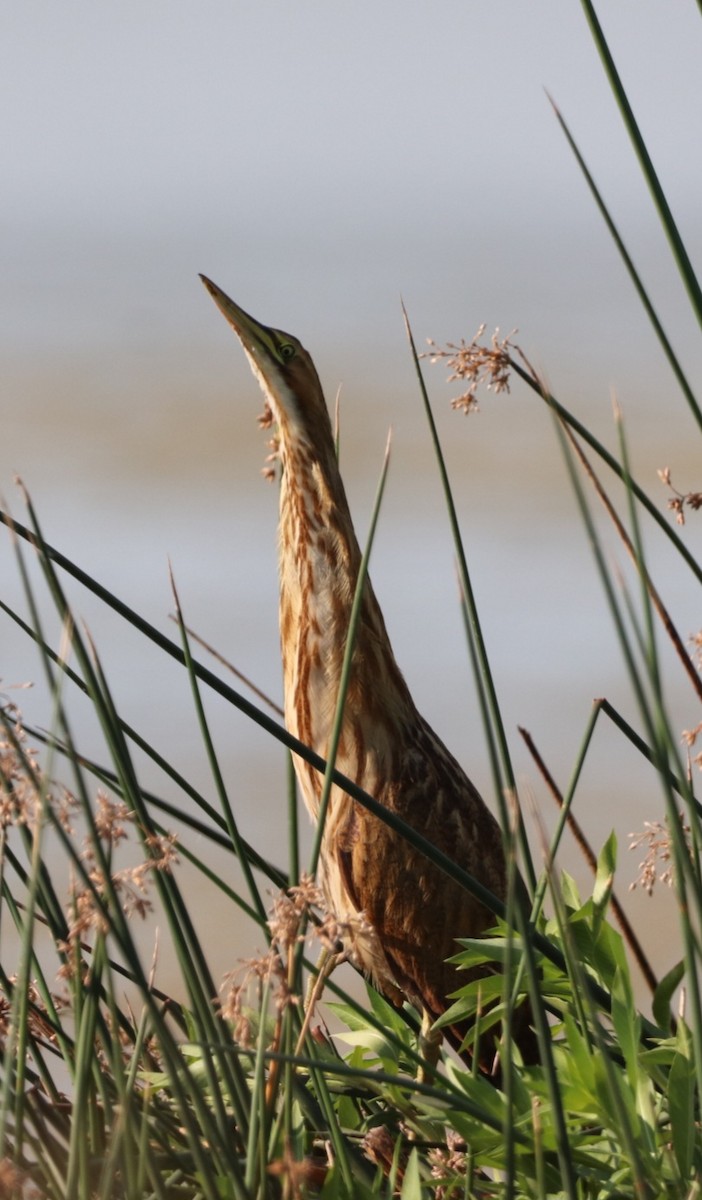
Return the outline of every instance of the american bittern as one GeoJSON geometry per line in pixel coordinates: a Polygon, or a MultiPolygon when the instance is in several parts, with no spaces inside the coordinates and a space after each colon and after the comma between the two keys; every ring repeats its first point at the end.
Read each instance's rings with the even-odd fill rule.
{"type": "MultiPolygon", "coordinates": [[[[295,337],[258,323],[203,276],[207,289],[238,336],[277,423],[282,467],[279,534],[280,622],[287,730],[325,758],[338,696],[342,663],[361,557],[337,461],[330,418],[314,363],[295,337]]],[[[349,955],[381,992],[398,1004],[406,997],[432,1021],[448,1009],[450,996],[467,978],[445,961],[456,952],[456,936],[476,936],[495,923],[492,913],[381,821],[334,786],[326,816],[320,859],[320,880],[332,913],[351,930],[349,955]]],[[[417,710],[393,654],[381,611],[370,583],[366,580],[335,766],[501,898],[506,894],[506,867],[500,828],[467,776],[417,710]]],[[[305,802],[313,820],[319,812],[322,779],[311,765],[297,756],[294,767],[305,802]]],[[[531,1032],[523,1021],[521,1042],[532,1051],[531,1032]]],[[[464,1030],[454,1029],[452,1040],[460,1042],[464,1030]]],[[[481,1053],[484,1066],[493,1057],[481,1053]]]]}

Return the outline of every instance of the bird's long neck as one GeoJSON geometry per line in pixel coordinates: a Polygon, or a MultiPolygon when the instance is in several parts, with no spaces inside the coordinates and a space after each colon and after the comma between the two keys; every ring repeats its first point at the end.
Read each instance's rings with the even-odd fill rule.
{"type": "MultiPolygon", "coordinates": [[[[283,469],[280,506],[280,625],[283,660],[286,719],[289,730],[325,757],[338,697],[342,664],[362,554],[354,530],[329,428],[327,438],[317,436],[314,448],[305,440],[281,439],[283,469]]],[[[383,725],[406,716],[414,707],[393,656],[380,609],[369,581],[366,580],[360,621],[356,632],[351,676],[345,704],[344,738],[347,758],[360,721],[375,723],[376,737],[383,725]],[[372,697],[383,693],[383,711],[373,711],[372,697]]]]}

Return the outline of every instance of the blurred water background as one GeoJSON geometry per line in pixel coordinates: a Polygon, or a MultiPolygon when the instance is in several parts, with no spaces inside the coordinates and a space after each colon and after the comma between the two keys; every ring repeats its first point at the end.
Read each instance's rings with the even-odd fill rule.
{"type": "MultiPolygon", "coordinates": [[[[480,323],[511,331],[560,399],[613,448],[612,388],[624,409],[636,477],[666,505],[655,469],[669,465],[681,490],[700,486],[698,444],[686,409],[550,109],[546,87],[568,119],[692,378],[700,377],[699,339],[580,10],[576,3],[427,4],[205,3],[123,1],[119,6],[5,6],[0,21],[3,181],[0,188],[2,409],[0,489],[20,520],[24,514],[14,475],[29,487],[47,539],[165,632],[174,635],[167,565],[170,558],[187,621],[275,698],[280,696],[275,540],[277,492],[260,479],[266,439],[255,423],[261,400],[241,351],[196,278],[203,270],[258,318],[299,335],[316,360],[330,402],[341,387],[342,465],[360,538],[364,538],[388,428],[394,428],[391,470],[371,570],[398,658],[421,708],[489,798],[491,785],[459,613],[451,538],[400,314],[402,293],[418,341],[470,338],[480,323]]],[[[443,369],[427,366],[427,378],[449,465],[473,578],[520,782],[549,828],[554,809],[515,729],[528,727],[561,786],[565,786],[594,697],[607,696],[637,726],[637,714],[548,413],[520,384],[467,419],[451,412],[443,369]]],[[[690,133],[700,129],[700,25],[692,6],[623,1],[601,11],[628,92],[693,258],[700,255],[700,159],[690,133]]],[[[122,713],[212,799],[214,792],[192,711],[187,677],[86,593],[71,585],[70,593],[97,643],[122,713]]],[[[271,859],[285,863],[285,753],[228,706],[207,698],[218,748],[243,831],[271,859]]],[[[624,852],[628,832],[661,815],[662,797],[635,752],[602,722],[578,792],[577,812],[596,848],[613,827],[620,838],[619,890],[625,894],[639,858],[624,852]]],[[[32,644],[0,618],[0,684],[39,725],[51,719],[43,688],[15,694],[12,685],[41,676],[32,644]]],[[[214,892],[193,880],[190,896],[217,969],[225,970],[261,942],[248,928],[223,927],[214,892]]],[[[702,625],[692,581],[650,529],[646,539],[653,573],[684,637],[702,625]]],[[[629,903],[658,969],[672,965],[677,941],[669,896],[634,893],[629,903]]],[[[693,693],[672,667],[669,702],[680,730],[699,720],[693,693]]],[[[3,597],[23,610],[17,573],[5,534],[0,543],[3,597]]],[[[71,695],[76,733],[88,752],[101,746],[87,705],[71,695]]],[[[140,764],[143,782],[181,802],[147,764],[140,764]]],[[[683,536],[699,552],[699,520],[692,517],[683,536]]],[[[564,851],[564,864],[585,881],[577,855],[564,851]]]]}

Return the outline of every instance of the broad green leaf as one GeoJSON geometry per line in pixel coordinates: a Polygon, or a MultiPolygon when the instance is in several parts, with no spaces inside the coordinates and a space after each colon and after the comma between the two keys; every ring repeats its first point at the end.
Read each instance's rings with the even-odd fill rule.
{"type": "Polygon", "coordinates": [[[566,1036],[566,1041],[573,1068],[572,1074],[583,1089],[592,1097],[595,1087],[592,1045],[578,1027],[570,1014],[565,1014],[563,1021],[563,1026],[566,1036]]]}
{"type": "Polygon", "coordinates": [[[371,986],[367,984],[366,988],[372,1012],[383,1026],[390,1029],[395,1033],[407,1039],[407,1025],[400,1009],[390,1003],[371,986]]]}
{"type": "Polygon", "coordinates": [[[670,1006],[673,994],[684,976],[685,972],[685,965],[683,959],[672,967],[660,981],[656,989],[652,1003],[652,1010],[655,1021],[661,1029],[666,1030],[670,1028],[671,1021],[670,1006]]]}
{"type": "Polygon", "coordinates": [[[366,1029],[368,1026],[367,1018],[353,1006],[334,1001],[326,1001],[326,1007],[332,1012],[350,1029],[366,1029]]]}
{"type": "Polygon", "coordinates": [[[566,907],[572,911],[578,911],[581,907],[581,901],[575,880],[565,871],[561,872],[560,887],[563,901],[566,907]]]}
{"type": "Polygon", "coordinates": [[[422,1192],[421,1179],[419,1169],[419,1161],[417,1149],[415,1147],[411,1152],[404,1175],[401,1192],[401,1200],[422,1200],[422,1192]]]}
{"type": "Polygon", "coordinates": [[[677,1033],[677,1050],[670,1070],[667,1095],[673,1148],[677,1164],[683,1179],[688,1181],[692,1165],[696,1126],[696,1120],[694,1099],[695,1087],[695,1075],[689,1033],[684,1021],[679,1021],[677,1033]]]}
{"type": "Polygon", "coordinates": [[[619,1047],[625,1059],[629,1081],[632,1088],[636,1088],[638,1076],[638,1056],[641,1028],[641,1018],[635,1007],[630,978],[627,970],[618,967],[615,971],[612,987],[612,1018],[616,1033],[619,1047]]]}
{"type": "Polygon", "coordinates": [[[596,919],[602,920],[608,906],[612,890],[616,865],[617,847],[617,839],[614,831],[612,831],[601,850],[598,860],[592,899],[596,912],[596,919]]]}
{"type": "Polygon", "coordinates": [[[515,935],[510,944],[505,937],[485,938],[460,938],[456,939],[457,944],[462,947],[461,951],[447,959],[448,962],[454,963],[461,967],[469,968],[487,963],[502,964],[509,961],[512,970],[516,970],[522,959],[522,951],[519,937],[515,935]]]}
{"type": "Polygon", "coordinates": [[[460,987],[450,994],[450,998],[456,998],[465,1001],[465,1007],[474,1010],[478,1001],[485,1004],[501,997],[503,989],[503,976],[491,974],[478,979],[474,979],[460,987]],[[472,1004],[468,1004],[472,1000],[472,1004]]]}
{"type": "Polygon", "coordinates": [[[351,1046],[358,1047],[379,1058],[393,1062],[397,1062],[397,1052],[382,1034],[371,1027],[367,1026],[363,1029],[351,1031],[340,1031],[335,1035],[339,1040],[351,1046]]]}

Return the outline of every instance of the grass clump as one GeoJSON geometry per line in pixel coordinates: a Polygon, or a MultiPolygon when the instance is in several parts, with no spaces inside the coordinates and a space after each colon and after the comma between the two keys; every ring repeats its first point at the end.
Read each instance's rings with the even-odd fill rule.
{"type": "MultiPolygon", "coordinates": [[[[253,1200],[260,1197],[545,1198],[588,1200],[690,1198],[702,1191],[702,1060],[700,808],[694,789],[701,724],[679,734],[669,715],[659,641],[666,636],[695,695],[701,699],[698,634],[690,650],[676,628],[646,562],[645,539],[664,537],[682,571],[702,584],[702,567],[681,536],[680,526],[700,508],[700,492],[678,492],[669,466],[659,469],[673,520],[633,475],[622,418],[615,410],[619,450],[612,454],[550,390],[510,335],[429,349],[466,387],[456,406],[473,412],[479,385],[500,393],[519,381],[550,409],[635,697],[637,714],[627,718],[604,699],[594,705],[568,787],[561,792],[529,734],[521,731],[561,814],[534,867],[457,515],[420,364],[407,326],[455,539],[466,630],[509,861],[528,883],[529,910],[511,892],[488,937],[458,940],[456,962],[490,972],[460,988],[441,1023],[471,1018],[475,1043],[501,1020],[501,1086],[450,1054],[434,1073],[424,1064],[417,1013],[395,1008],[369,986],[364,1004],[345,992],[332,970],[347,931],[325,907],[313,875],[300,869],[294,792],[289,799],[291,846],[287,870],[242,838],[200,692],[210,688],[343,788],[472,891],[476,881],[296,740],[273,718],[196,660],[179,610],[180,645],[163,635],[45,541],[30,501],[26,527],[3,513],[25,591],[24,614],[0,600],[4,615],[37,646],[50,704],[49,733],[26,727],[15,703],[0,707],[0,1196],[60,1200],[171,1198],[253,1200]],[[614,893],[618,841],[613,833],[596,855],[585,842],[574,811],[581,772],[602,721],[611,723],[648,763],[652,788],[663,796],[664,819],[649,824],[637,847],[644,854],[640,882],[650,893],[659,879],[675,889],[679,912],[679,960],[657,981],[614,893]],[[67,575],[88,589],[185,669],[211,773],[213,802],[207,799],[120,716],[96,647],[80,629],[63,585],[67,575]],[[218,921],[243,913],[258,928],[266,950],[223,980],[212,977],[207,945],[195,928],[181,869],[186,865],[217,897],[218,921]],[[178,998],[160,989],[156,966],[140,943],[137,924],[156,911],[179,971],[178,998]],[[560,840],[570,824],[593,866],[592,890],[585,897],[555,864],[560,840]],[[101,730],[102,761],[86,757],[74,739],[69,709],[75,689],[86,695],[101,730]],[[602,505],[636,571],[633,589],[610,567],[590,497],[602,505]],[[511,1036],[511,1013],[529,996],[541,1061],[525,1067],[511,1036]],[[137,750],[184,799],[177,806],[141,784],[137,750]],[[635,962],[652,990],[650,1013],[638,1010],[631,977],[635,962]],[[236,860],[241,884],[233,886],[209,861],[213,849],[236,860]],[[43,630],[47,594],[60,622],[58,645],[43,630]],[[44,580],[37,586],[26,562],[27,545],[37,554],[44,580]]],[[[590,4],[588,18],[694,312],[702,320],[699,287],[590,4]]],[[[702,423],[697,398],[561,114],[557,115],[648,314],[696,426],[702,423]]]]}

